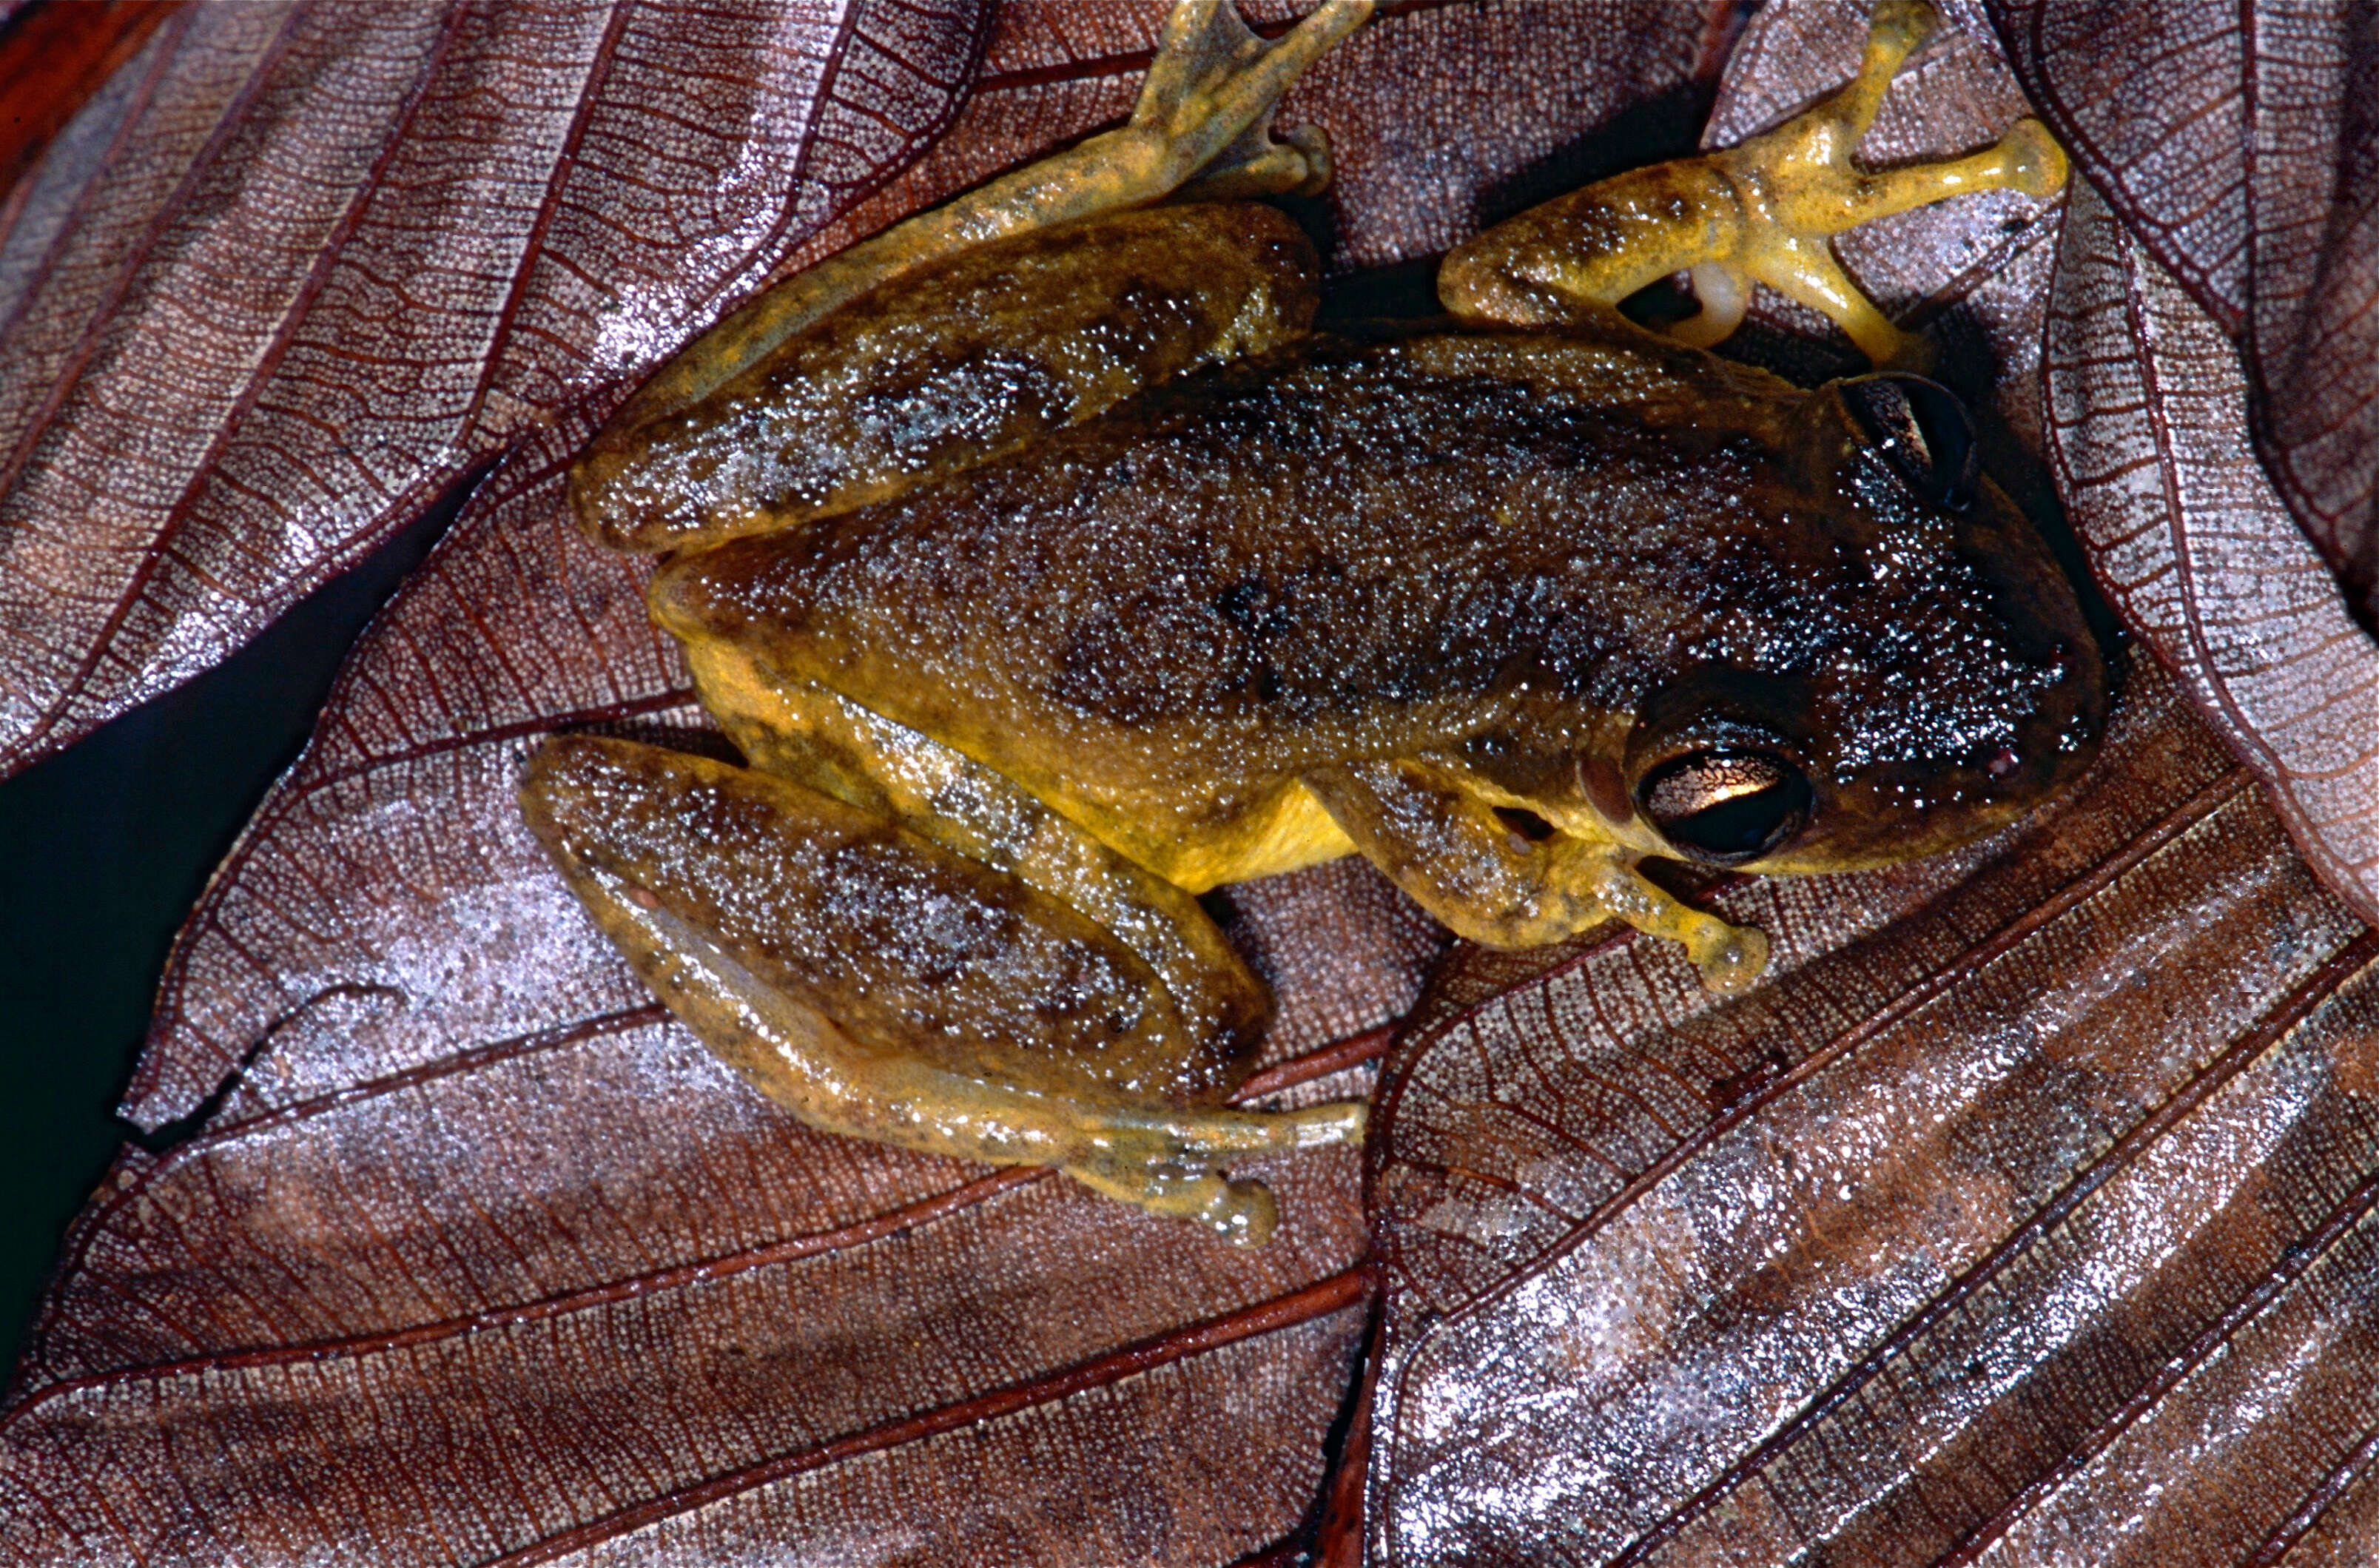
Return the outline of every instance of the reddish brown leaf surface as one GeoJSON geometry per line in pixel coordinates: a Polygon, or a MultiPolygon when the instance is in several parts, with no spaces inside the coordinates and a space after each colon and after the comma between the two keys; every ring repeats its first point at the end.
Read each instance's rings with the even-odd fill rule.
{"type": "Polygon", "coordinates": [[[460,472],[591,391],[639,374],[819,227],[900,168],[949,123],[984,42],[981,6],[908,0],[681,6],[634,0],[583,7],[423,2],[365,6],[256,3],[182,7],[52,145],[0,222],[0,770],[19,766],[211,664],[388,534],[460,472]]]}
{"type": "Polygon", "coordinates": [[[2240,756],[2262,778],[2298,846],[2326,884],[2369,920],[2379,923],[2379,646],[2351,620],[2320,559],[2297,531],[2246,436],[2250,392],[2236,352],[2214,321],[2111,217],[2093,193],[2073,200],[2049,323],[2047,383],[2053,455],[2073,524],[2088,546],[2101,583],[2240,756]]]}
{"type": "Polygon", "coordinates": [[[2379,356],[2379,18],[2368,6],[2325,0],[2262,0],[2246,5],[2185,0],[2148,6],[2116,0],[2044,6],[2036,0],[1989,0],[2037,102],[2151,256],[2245,349],[2257,387],[2257,435],[2283,496],[2343,582],[2366,627],[2379,613],[2379,410],[2369,394],[2379,356]]]}
{"type": "MultiPolygon", "coordinates": [[[[199,1115],[203,1130],[160,1156],[132,1151],[79,1223],[0,1427],[0,1555],[288,1562],[330,1550],[377,1562],[774,1559],[1222,1563],[1295,1535],[1313,1507],[1367,1315],[1357,1160],[1326,1154],[1271,1167],[1287,1220],[1271,1248],[1240,1253],[1029,1173],[1002,1175],[806,1133],[731,1077],[654,1007],[536,851],[510,800],[518,759],[534,735],[561,725],[658,729],[701,742],[680,666],[643,615],[641,569],[588,547],[562,520],[559,476],[595,415],[574,413],[504,464],[358,649],[304,759],[267,802],[204,899],[175,958],[128,1113],[149,1127],[199,1115]]],[[[1696,76],[1723,36],[1680,6],[1416,9],[1384,18],[1301,87],[1284,118],[1325,125],[1347,151],[1335,222],[1343,264],[1436,250],[1540,163],[1645,94],[1670,94],[1672,135],[1691,136],[1696,76]],[[1435,97],[1425,139],[1403,118],[1435,97]]],[[[1346,863],[1240,891],[1234,927],[1283,995],[1262,1089],[1299,1101],[1362,1092],[1382,1028],[1408,1008],[1443,937],[1365,868],[1346,863]]],[[[1124,112],[1162,9],[1053,4],[1004,9],[970,108],[936,151],[823,246],[1124,112]]]]}
{"type": "Polygon", "coordinates": [[[2027,85],[2123,228],[2095,219],[2072,235],[2049,342],[2055,450],[2069,503],[2106,587],[2242,759],[2270,786],[2290,832],[2334,892],[2379,920],[2379,40],[2369,6],[2331,4],[2043,4],[1990,0],[2027,85]]]}
{"type": "Polygon", "coordinates": [[[0,189],[21,196],[20,177],[74,114],[136,53],[179,0],[92,0],[78,6],[46,6],[18,0],[0,6],[0,189]]]}

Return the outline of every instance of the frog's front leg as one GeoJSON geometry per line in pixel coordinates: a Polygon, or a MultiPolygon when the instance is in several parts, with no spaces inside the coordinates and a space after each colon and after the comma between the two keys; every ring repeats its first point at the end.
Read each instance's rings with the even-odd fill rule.
{"type": "Polygon", "coordinates": [[[1922,364],[1922,341],[1894,326],[1858,291],[1830,253],[1830,236],[1880,217],[1965,194],[2001,187],[2044,197],[2062,188],[2067,159],[2037,120],[2023,119],[1991,149],[1967,157],[1868,175],[1850,161],[1899,66],[1932,32],[1935,12],[1920,0],[1882,0],[1876,7],[1862,67],[1850,84],[1778,128],[1727,150],[1626,173],[1522,213],[1472,239],[1448,256],[1439,276],[1441,301],[1455,317],[1485,324],[1612,328],[1620,301],[1665,276],[1690,271],[1702,310],[1670,331],[1680,341],[1706,347],[1725,338],[1741,320],[1753,283],[1763,283],[1834,320],[1870,359],[1880,364],[1922,364]]]}
{"type": "Polygon", "coordinates": [[[1622,846],[1564,832],[1533,840],[1502,820],[1491,805],[1407,763],[1365,762],[1310,772],[1304,780],[1362,853],[1440,922],[1466,938],[1496,947],[1528,947],[1556,941],[1606,919],[1620,919],[1641,932],[1680,942],[1711,990],[1732,993],[1750,987],[1766,967],[1769,945],[1759,930],[1736,926],[1677,901],[1636,871],[1637,853],[1622,846]]]}
{"type": "MultiPolygon", "coordinates": [[[[1284,1113],[1245,1113],[1213,1104],[1244,1074],[1246,1051],[1269,1010],[1259,982],[1227,955],[1189,1008],[1158,970],[1201,944],[1196,931],[1150,955],[1072,905],[876,814],[763,772],[620,741],[560,737],[534,753],[522,790],[523,813],[584,904],[646,983],[716,1053],[803,1120],[830,1131],[988,1163],[1056,1165],[1093,1188],[1168,1216],[1199,1220],[1236,1242],[1262,1242],[1274,1224],[1274,1201],[1258,1182],[1228,1179],[1220,1167],[1250,1154],[1360,1140],[1365,1108],[1338,1104],[1284,1113]]],[[[1185,921],[1204,920],[1184,894],[1185,921]]]]}

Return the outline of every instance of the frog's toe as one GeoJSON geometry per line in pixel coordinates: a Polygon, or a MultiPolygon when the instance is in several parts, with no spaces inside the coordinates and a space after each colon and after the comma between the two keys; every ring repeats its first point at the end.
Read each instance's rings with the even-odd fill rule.
{"type": "Polygon", "coordinates": [[[1733,927],[1714,920],[1688,941],[1688,953],[1710,991],[1731,995],[1749,990],[1766,970],[1771,947],[1764,932],[1753,927],[1733,927]]]}
{"type": "Polygon", "coordinates": [[[1277,1226],[1278,1203],[1267,1188],[1258,1181],[1230,1178],[1214,1171],[1132,1166],[1109,1158],[1096,1157],[1063,1166],[1066,1175],[1095,1191],[1161,1216],[1199,1223],[1233,1245],[1253,1247],[1268,1243],[1277,1226]]]}
{"type": "Polygon", "coordinates": [[[1255,1247],[1268,1243],[1277,1227],[1278,1203],[1267,1186],[1250,1179],[1234,1179],[1214,1171],[1119,1172],[1104,1163],[1064,1166],[1065,1174],[1105,1196],[1124,1201],[1155,1215],[1201,1224],[1234,1246],[1255,1247]]]}
{"type": "Polygon", "coordinates": [[[1697,347],[1712,347],[1731,335],[1745,317],[1753,282],[1743,270],[1720,262],[1701,262],[1689,269],[1694,295],[1699,308],[1697,313],[1673,324],[1666,331],[1674,340],[1697,347]]]}
{"type": "Polygon", "coordinates": [[[2007,186],[2025,195],[2043,199],[2063,190],[2070,174],[2070,160],[2044,124],[2036,119],[2027,118],[2019,122],[2001,139],[1997,149],[2004,162],[2007,186]]]}
{"type": "Polygon", "coordinates": [[[1259,1246],[1270,1238],[1277,1221],[1277,1203],[1262,1183],[1228,1177],[1218,1167],[1238,1156],[1360,1141],[1367,1124],[1367,1106],[1350,1101],[1274,1114],[1223,1110],[1168,1113],[1114,1113],[1084,1119],[1073,1152],[1061,1166],[1069,1176],[1097,1191],[1161,1216],[1197,1222],[1237,1245],[1259,1246]]]}
{"type": "Polygon", "coordinates": [[[1238,1246],[1259,1246],[1269,1240],[1277,1224],[1277,1202],[1264,1185],[1250,1180],[1234,1181],[1210,1176],[1203,1180],[1212,1188],[1196,1217],[1225,1239],[1238,1246]]]}
{"type": "Polygon", "coordinates": [[[1328,148],[1318,131],[1293,132],[1275,142],[1269,122],[1279,99],[1310,64],[1366,20],[1376,0],[1325,0],[1276,43],[1267,46],[1245,24],[1229,0],[1178,0],[1168,18],[1129,129],[1149,166],[1145,175],[1169,192],[1195,179],[1188,194],[1205,200],[1317,190],[1329,179],[1328,148]]]}
{"type": "Polygon", "coordinates": [[[1315,196],[1329,186],[1334,168],[1328,139],[1318,127],[1300,127],[1280,133],[1276,141],[1265,128],[1254,128],[1236,140],[1177,193],[1183,199],[1196,201],[1235,201],[1276,195],[1315,196]]]}

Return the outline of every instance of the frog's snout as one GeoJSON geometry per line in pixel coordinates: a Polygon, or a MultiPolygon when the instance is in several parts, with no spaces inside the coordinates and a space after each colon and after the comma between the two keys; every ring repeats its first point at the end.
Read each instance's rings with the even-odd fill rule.
{"type": "Polygon", "coordinates": [[[1852,701],[1866,702],[1877,721],[1842,726],[1855,742],[1821,772],[1814,830],[1784,863],[1755,866],[1758,870],[1821,870],[1885,863],[1951,849],[1998,830],[2066,792],[2095,760],[2106,723],[2107,696],[2105,663],[2069,585],[2052,571],[2047,579],[2008,570],[2018,563],[2002,561],[1999,575],[2023,579],[1998,595],[2000,639],[1977,640],[1963,669],[1931,671],[1927,693],[1898,705],[1872,691],[1852,701]]]}

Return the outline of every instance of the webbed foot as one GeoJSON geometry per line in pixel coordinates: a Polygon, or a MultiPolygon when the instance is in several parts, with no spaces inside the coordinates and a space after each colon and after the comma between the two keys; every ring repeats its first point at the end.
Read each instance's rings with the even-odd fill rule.
{"type": "Polygon", "coordinates": [[[1231,0],[1177,0],[1167,19],[1130,123],[1114,137],[1117,177],[1202,200],[1238,199],[1265,195],[1319,192],[1331,173],[1326,139],[1318,129],[1304,127],[1274,141],[1271,123],[1279,100],[1309,65],[1366,20],[1375,0],[1325,0],[1277,42],[1268,46],[1242,20],[1231,0]]]}
{"type": "Polygon", "coordinates": [[[1866,175],[1851,161],[1899,67],[1933,30],[1936,14],[1920,0],[1884,0],[1876,9],[1861,69],[1842,89],[1776,128],[1731,149],[1628,172],[1517,215],[1455,248],[1440,270],[1440,301],[1457,318],[1485,325],[1589,327],[1634,332],[1616,308],[1627,296],[1664,277],[1690,271],[1703,311],[1668,329],[1674,340],[1707,348],[1727,337],[1741,320],[1754,283],[1765,283],[1833,320],[1877,365],[1920,368],[1928,353],[1922,340],[1892,324],[1856,287],[1831,254],[1830,237],[1881,217],[1964,194],[2006,188],[2042,198],[2061,189],[2069,173],[2066,158],[2038,121],[2022,120],[1990,149],[1965,157],[1866,175]]]}
{"type": "Polygon", "coordinates": [[[1882,217],[1965,194],[2005,188],[2041,198],[2061,189],[2069,174],[2066,157],[2038,120],[2023,119],[1991,148],[1965,157],[1866,174],[1854,167],[1852,155],[1880,109],[1887,90],[1902,63],[1932,35],[1938,19],[1925,0],[1882,0],[1874,10],[1862,66],[1851,82],[1783,125],[1710,158],[1739,187],[1751,217],[1733,253],[1718,263],[1745,282],[1758,281],[1830,317],[1877,365],[1920,368],[1928,354],[1922,341],[1888,321],[1849,278],[1831,255],[1829,237],[1882,217]]]}

